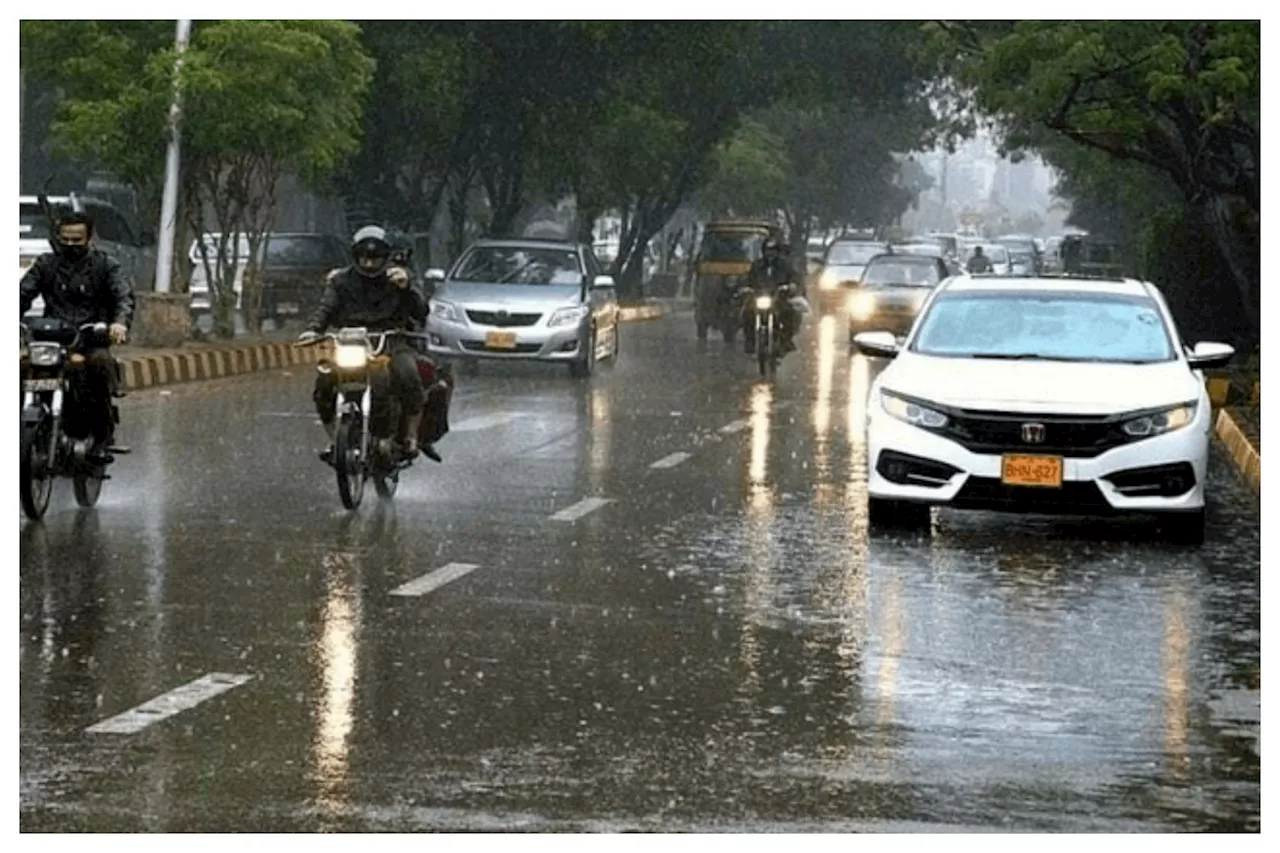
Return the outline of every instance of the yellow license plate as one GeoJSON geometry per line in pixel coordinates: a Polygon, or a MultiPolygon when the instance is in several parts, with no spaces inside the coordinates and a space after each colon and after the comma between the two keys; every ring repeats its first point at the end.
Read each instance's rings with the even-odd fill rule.
{"type": "Polygon", "coordinates": [[[1061,488],[1063,480],[1063,461],[1061,457],[1047,456],[1005,455],[1002,459],[1002,482],[1007,485],[1053,488],[1061,488]]]}
{"type": "Polygon", "coordinates": [[[516,348],[517,340],[516,332],[504,332],[494,331],[486,333],[485,344],[487,348],[511,350],[516,348]]]}

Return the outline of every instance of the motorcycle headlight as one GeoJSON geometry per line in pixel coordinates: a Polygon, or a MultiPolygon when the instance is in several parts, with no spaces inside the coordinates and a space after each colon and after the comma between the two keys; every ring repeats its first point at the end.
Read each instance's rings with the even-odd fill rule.
{"type": "Polygon", "coordinates": [[[1127,421],[1122,426],[1123,432],[1130,437],[1139,438],[1151,437],[1173,431],[1186,426],[1194,419],[1197,403],[1189,403],[1127,421]]]}
{"type": "Polygon", "coordinates": [[[773,298],[770,296],[758,296],[755,301],[755,306],[757,310],[764,311],[770,310],[773,305],[773,298]]]}
{"type": "Polygon", "coordinates": [[[582,305],[558,309],[552,316],[548,322],[548,326],[553,327],[569,325],[574,325],[581,321],[587,314],[589,310],[588,306],[582,305]]]}
{"type": "Polygon", "coordinates": [[[900,420],[913,425],[930,429],[939,429],[946,426],[948,422],[947,416],[939,412],[906,400],[886,391],[881,391],[881,405],[887,413],[900,420]]]}
{"type": "Polygon", "coordinates": [[[62,359],[62,351],[60,345],[48,343],[34,343],[29,345],[28,350],[29,361],[33,366],[42,367],[51,367],[60,363],[62,359]]]}
{"type": "Polygon", "coordinates": [[[876,306],[875,298],[870,293],[864,292],[859,292],[850,301],[850,312],[855,319],[860,320],[867,320],[874,314],[876,306]]]}
{"type": "Polygon", "coordinates": [[[460,309],[452,303],[442,300],[432,299],[429,303],[429,313],[447,321],[456,322],[462,322],[462,314],[460,309]]]}
{"type": "Polygon", "coordinates": [[[368,353],[366,347],[362,345],[346,345],[340,344],[335,347],[334,362],[339,369],[352,370],[364,368],[368,360],[368,353]]]}

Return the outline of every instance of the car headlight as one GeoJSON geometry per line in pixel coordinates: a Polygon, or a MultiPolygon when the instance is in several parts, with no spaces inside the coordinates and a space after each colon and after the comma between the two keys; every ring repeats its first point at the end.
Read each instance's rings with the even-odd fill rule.
{"type": "Polygon", "coordinates": [[[1151,437],[1173,431],[1186,426],[1194,419],[1197,403],[1189,403],[1126,421],[1121,428],[1126,435],[1137,438],[1151,437]]]}
{"type": "Polygon", "coordinates": [[[865,292],[860,292],[853,296],[850,301],[849,308],[851,315],[858,320],[866,320],[874,315],[876,307],[876,301],[872,294],[865,292]]]}
{"type": "Polygon", "coordinates": [[[62,350],[58,344],[46,343],[34,343],[29,345],[28,350],[29,361],[33,366],[42,367],[51,367],[60,363],[62,358],[62,350]]]}
{"type": "Polygon", "coordinates": [[[436,299],[432,299],[429,303],[429,313],[447,321],[462,323],[462,313],[458,306],[450,302],[436,299]]]}
{"type": "Polygon", "coordinates": [[[574,325],[581,321],[589,312],[589,307],[584,305],[558,309],[553,314],[548,322],[548,326],[553,327],[569,325],[574,325]]]}
{"type": "Polygon", "coordinates": [[[368,360],[368,353],[366,347],[362,345],[346,345],[340,344],[335,347],[334,362],[338,368],[346,370],[354,370],[364,368],[368,360]]]}
{"type": "Polygon", "coordinates": [[[839,277],[834,270],[826,270],[821,275],[819,281],[819,288],[822,290],[831,290],[836,288],[839,283],[839,277]]]}
{"type": "Polygon", "coordinates": [[[930,429],[939,429],[946,426],[948,419],[944,414],[901,398],[889,392],[881,390],[881,405],[887,413],[900,420],[913,425],[930,429]]]}
{"type": "Polygon", "coordinates": [[[770,296],[760,296],[756,298],[755,305],[756,309],[762,311],[770,310],[773,306],[773,298],[770,296]]]}

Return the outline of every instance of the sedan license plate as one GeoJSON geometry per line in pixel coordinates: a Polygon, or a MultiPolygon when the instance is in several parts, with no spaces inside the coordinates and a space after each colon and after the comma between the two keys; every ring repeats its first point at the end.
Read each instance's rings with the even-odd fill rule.
{"type": "Polygon", "coordinates": [[[61,389],[61,380],[56,378],[47,378],[43,379],[24,380],[22,388],[26,391],[36,392],[45,391],[55,391],[61,389]]]}
{"type": "Polygon", "coordinates": [[[1002,482],[1006,485],[1052,488],[1061,488],[1063,480],[1063,461],[1061,457],[1050,456],[1007,455],[1002,458],[1002,482]]]}
{"type": "Polygon", "coordinates": [[[485,340],[485,344],[486,348],[494,349],[511,350],[515,349],[517,344],[517,338],[514,332],[492,331],[486,333],[485,340]]]}

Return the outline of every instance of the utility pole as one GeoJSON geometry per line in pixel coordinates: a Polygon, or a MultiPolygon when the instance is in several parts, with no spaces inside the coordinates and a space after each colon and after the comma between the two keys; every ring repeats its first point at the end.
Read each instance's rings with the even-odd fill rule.
{"type": "Polygon", "coordinates": [[[174,91],[169,114],[170,136],[166,158],[166,166],[157,250],[155,292],[160,293],[170,293],[176,225],[178,190],[179,186],[181,105],[178,75],[191,30],[191,20],[178,20],[176,26],[175,47],[178,57],[175,64],[174,77],[174,91]]]}

